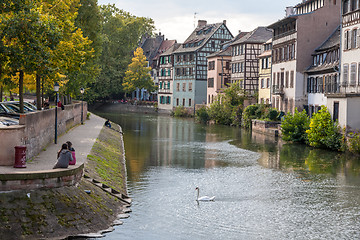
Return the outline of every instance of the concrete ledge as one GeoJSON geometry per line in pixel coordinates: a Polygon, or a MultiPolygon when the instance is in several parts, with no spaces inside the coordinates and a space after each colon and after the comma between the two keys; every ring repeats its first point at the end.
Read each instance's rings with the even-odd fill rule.
{"type": "Polygon", "coordinates": [[[0,191],[21,190],[32,190],[42,188],[53,188],[66,186],[70,186],[74,185],[80,181],[83,174],[84,164],[82,164],[75,168],[59,169],[55,169],[38,171],[24,172],[0,174],[0,179],[1,183],[0,187],[0,191]]]}
{"type": "Polygon", "coordinates": [[[279,132],[278,127],[281,123],[282,122],[274,122],[259,120],[252,120],[252,131],[258,132],[261,133],[268,135],[277,137],[279,136],[279,132]]]}

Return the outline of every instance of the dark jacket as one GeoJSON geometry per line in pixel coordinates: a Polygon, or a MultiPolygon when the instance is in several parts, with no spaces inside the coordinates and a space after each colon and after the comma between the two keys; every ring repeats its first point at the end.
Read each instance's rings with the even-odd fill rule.
{"type": "Polygon", "coordinates": [[[58,154],[59,156],[57,162],[53,168],[67,168],[69,166],[69,162],[73,160],[73,158],[71,152],[68,150],[64,149],[58,154]]]}

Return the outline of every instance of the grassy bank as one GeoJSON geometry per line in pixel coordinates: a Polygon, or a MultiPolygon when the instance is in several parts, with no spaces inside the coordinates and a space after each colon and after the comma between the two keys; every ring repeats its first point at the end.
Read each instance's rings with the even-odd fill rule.
{"type": "MultiPolygon", "coordinates": [[[[44,190],[26,191],[17,191],[4,193],[0,193],[0,233],[2,239],[62,239],[67,237],[85,233],[94,233],[109,228],[122,208],[122,203],[116,198],[102,190],[83,178],[80,183],[76,186],[44,190]]],[[[122,152],[122,138],[120,133],[107,128],[103,128],[89,156],[86,166],[86,174],[102,182],[106,183],[122,193],[126,193],[125,176],[125,169],[122,152]]]]}

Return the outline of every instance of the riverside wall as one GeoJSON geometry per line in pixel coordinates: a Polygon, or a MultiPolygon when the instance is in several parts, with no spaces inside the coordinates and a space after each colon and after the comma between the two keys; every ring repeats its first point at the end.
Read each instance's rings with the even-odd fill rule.
{"type": "MultiPolygon", "coordinates": [[[[41,150],[45,148],[50,143],[54,141],[55,135],[55,114],[56,108],[24,114],[20,115],[19,125],[3,127],[0,128],[0,144],[1,148],[0,155],[0,166],[10,166],[14,164],[15,148],[13,147],[22,145],[27,147],[26,158],[30,159],[39,154],[41,150]]],[[[81,103],[73,103],[75,104],[65,105],[65,109],[57,108],[57,134],[60,135],[64,133],[76,125],[81,123],[81,103]]],[[[83,118],[85,121],[87,114],[87,103],[83,102],[83,118]]]]}

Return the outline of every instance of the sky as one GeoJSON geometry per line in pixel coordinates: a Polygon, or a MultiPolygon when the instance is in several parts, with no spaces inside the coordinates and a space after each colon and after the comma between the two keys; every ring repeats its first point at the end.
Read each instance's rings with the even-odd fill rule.
{"type": "Polygon", "coordinates": [[[171,40],[175,39],[179,43],[184,42],[194,29],[198,20],[207,20],[208,23],[217,23],[226,20],[228,28],[234,36],[240,31],[250,31],[259,26],[267,26],[285,17],[285,10],[287,6],[294,6],[303,1],[301,0],[206,0],[115,0],[98,0],[98,4],[115,4],[117,8],[122,9],[136,16],[152,18],[155,23],[156,32],[165,35],[165,38],[171,40]]]}

